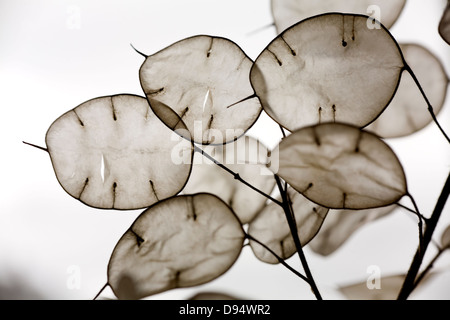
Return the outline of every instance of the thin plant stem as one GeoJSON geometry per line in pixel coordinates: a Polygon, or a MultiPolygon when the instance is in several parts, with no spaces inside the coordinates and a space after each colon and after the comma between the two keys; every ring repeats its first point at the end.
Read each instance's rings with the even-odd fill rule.
{"type": "Polygon", "coordinates": [[[411,201],[414,207],[416,214],[418,218],[419,237],[419,247],[422,251],[423,249],[423,238],[424,240],[423,231],[423,221],[422,216],[414,199],[411,194],[407,193],[407,195],[411,201]]]}
{"type": "Polygon", "coordinates": [[[305,256],[303,250],[299,237],[297,227],[292,217],[293,213],[291,211],[291,206],[289,205],[289,201],[287,197],[287,191],[283,190],[282,183],[280,179],[277,175],[274,175],[276,182],[281,194],[283,202],[283,207],[290,230],[294,240],[294,243],[306,276],[308,278],[310,286],[314,294],[318,300],[322,300],[321,295],[314,280],[313,276],[309,267],[305,256]]]}
{"type": "Polygon", "coordinates": [[[25,144],[31,146],[44,151],[47,152],[48,152],[48,149],[37,145],[33,144],[23,141],[21,141],[25,144]]]}
{"type": "Polygon", "coordinates": [[[423,89],[414,73],[410,67],[405,61],[404,63],[404,67],[406,71],[410,74],[413,80],[419,89],[428,107],[428,110],[433,120],[443,135],[446,139],[448,143],[450,143],[450,139],[441,126],[438,121],[435,114],[434,113],[433,108],[426,95],[423,89]]]}
{"type": "MultiPolygon", "coordinates": [[[[295,215],[294,210],[292,206],[292,201],[288,192],[287,191],[287,183],[285,182],[284,192],[286,196],[286,200],[287,200],[289,206],[289,210],[291,214],[292,222],[294,226],[297,226],[296,218],[295,215]]],[[[297,228],[296,229],[297,231],[297,228]]]]}
{"type": "Polygon", "coordinates": [[[432,239],[433,234],[442,212],[450,193],[450,174],[449,174],[441,192],[431,216],[427,221],[423,240],[423,246],[421,249],[420,245],[416,252],[409,269],[401,289],[398,296],[398,300],[406,300],[411,293],[414,289],[417,275],[419,271],[428,246],[432,239]]]}
{"type": "Polygon", "coordinates": [[[238,104],[251,99],[259,97],[255,94],[257,93],[255,93],[242,99],[230,105],[229,105],[226,107],[227,109],[232,107],[238,104]]]}
{"type": "Polygon", "coordinates": [[[94,300],[96,300],[100,295],[106,288],[108,285],[109,287],[109,283],[106,283],[100,290],[93,299],[94,300]]]}
{"type": "Polygon", "coordinates": [[[285,132],[283,127],[280,125],[279,126],[283,136],[283,138],[286,138],[286,132],[285,132]]]}
{"type": "Polygon", "coordinates": [[[433,267],[434,264],[441,255],[445,250],[445,249],[440,248],[436,254],[425,269],[419,275],[414,283],[414,285],[413,289],[415,289],[423,279],[429,272],[433,267]]]}
{"type": "Polygon", "coordinates": [[[236,173],[215,159],[207,153],[202,149],[194,145],[194,149],[197,153],[198,152],[217,165],[229,173],[234,176],[234,178],[265,197],[280,206],[284,205],[279,201],[255,187],[243,179],[242,179],[238,173],[236,173]]]}
{"type": "Polygon", "coordinates": [[[296,275],[309,284],[309,279],[290,266],[290,265],[285,262],[284,259],[279,256],[272,250],[266,245],[249,234],[246,234],[246,237],[250,240],[254,241],[263,247],[268,251],[284,266],[296,275]]]}
{"type": "Polygon", "coordinates": [[[417,211],[410,208],[398,202],[395,204],[402,208],[409,212],[410,212],[416,215],[416,216],[420,216],[422,220],[426,221],[427,220],[429,219],[425,217],[419,212],[417,212],[417,211]]]}
{"type": "MultiPolygon", "coordinates": [[[[399,203],[395,203],[399,206],[407,211],[413,213],[416,217],[418,213],[414,210],[403,205],[399,203]]],[[[431,243],[437,248],[439,248],[439,244],[433,239],[431,239],[431,243]]],[[[424,219],[425,223],[427,222],[428,218],[427,218],[422,215],[421,214],[423,221],[424,219]]],[[[413,218],[413,216],[409,215],[407,216],[413,218]]]]}
{"type": "Polygon", "coordinates": [[[255,34],[265,30],[271,28],[275,26],[275,24],[273,21],[272,23],[259,27],[259,28],[249,32],[249,33],[245,34],[248,36],[251,36],[255,34]]]}

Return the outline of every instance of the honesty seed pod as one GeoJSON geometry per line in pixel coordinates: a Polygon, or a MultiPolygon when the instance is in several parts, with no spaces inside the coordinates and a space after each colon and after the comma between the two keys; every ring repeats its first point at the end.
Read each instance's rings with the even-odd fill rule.
{"type": "Polygon", "coordinates": [[[184,122],[183,129],[187,128],[194,142],[204,144],[221,144],[235,140],[242,135],[255,123],[261,112],[261,106],[249,81],[249,72],[253,63],[247,55],[233,42],[224,38],[204,35],[200,35],[181,40],[154,54],[147,56],[139,72],[140,82],[153,111],[165,124],[173,130],[179,129],[180,121],[184,122]]]}
{"type": "MultiPolygon", "coordinates": [[[[366,129],[372,131],[382,137],[387,138],[402,137],[413,133],[427,126],[432,120],[428,110],[424,106],[424,100],[414,81],[410,75],[406,75],[401,78],[398,89],[388,107],[373,123],[369,125],[366,129]]],[[[436,115],[440,112],[445,102],[449,80],[442,64],[438,57],[421,45],[409,43],[399,44],[405,60],[412,69],[419,80],[436,115]]]]}
{"type": "MultiPolygon", "coordinates": [[[[250,222],[248,232],[252,236],[265,244],[280,257],[284,259],[288,259],[297,251],[282,207],[274,203],[270,203],[260,211],[254,220],[250,222]]],[[[293,189],[288,187],[287,192],[292,202],[292,206],[300,240],[302,246],[306,245],[315,237],[326,217],[329,210],[312,202],[293,189]]],[[[256,257],[264,262],[275,264],[279,262],[274,255],[254,241],[250,240],[250,245],[256,257]]]]}
{"type": "Polygon", "coordinates": [[[300,129],[283,139],[273,152],[276,155],[272,159],[278,159],[279,164],[275,167],[279,168],[277,174],[296,190],[312,201],[325,207],[336,209],[365,209],[389,205],[394,203],[407,194],[406,179],[403,169],[396,155],[388,145],[375,135],[350,125],[338,123],[326,123],[300,129]]]}
{"type": "Polygon", "coordinates": [[[240,254],[245,236],[239,220],[230,207],[217,197],[211,194],[202,193],[191,195],[185,195],[173,197],[157,203],[143,212],[121,238],[114,249],[108,267],[108,282],[118,299],[139,299],[157,293],[172,289],[199,285],[215,279],[229,269],[234,263],[240,254]]]}
{"type": "Polygon", "coordinates": [[[96,98],[85,102],[64,114],[55,121],[47,131],[46,142],[57,179],[67,193],[89,206],[105,209],[134,209],[146,207],[158,201],[176,194],[182,190],[189,176],[192,164],[193,150],[192,143],[173,134],[152,112],[145,98],[133,95],[123,94],[96,98]],[[172,159],[174,149],[182,153],[183,162],[175,163],[172,159]]]}
{"type": "Polygon", "coordinates": [[[384,26],[372,29],[367,28],[367,16],[352,14],[329,13],[306,19],[289,28],[276,37],[261,53],[256,60],[251,70],[250,79],[256,94],[260,99],[265,112],[283,127],[291,131],[305,126],[327,122],[341,122],[363,127],[374,121],[388,105],[395,93],[403,70],[405,66],[402,54],[395,40],[384,26]]]}
{"type": "Polygon", "coordinates": [[[367,19],[367,26],[373,28],[377,27],[374,19],[381,21],[386,28],[390,28],[398,18],[404,7],[406,0],[322,0],[318,1],[304,0],[271,0],[271,7],[275,25],[278,33],[280,33],[297,22],[316,15],[331,12],[338,12],[358,14],[371,14],[372,19],[367,19]]]}

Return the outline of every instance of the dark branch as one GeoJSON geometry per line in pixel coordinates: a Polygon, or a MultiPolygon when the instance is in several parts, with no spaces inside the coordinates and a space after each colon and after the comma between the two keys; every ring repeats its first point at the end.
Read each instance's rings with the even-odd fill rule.
{"type": "Polygon", "coordinates": [[[419,245],[405,279],[401,289],[398,296],[398,300],[406,300],[411,293],[415,289],[416,278],[422,263],[426,251],[429,244],[432,240],[432,236],[444,207],[447,200],[450,194],[450,174],[449,174],[440,195],[438,199],[435,207],[431,216],[427,221],[423,239],[423,245],[419,245]]]}

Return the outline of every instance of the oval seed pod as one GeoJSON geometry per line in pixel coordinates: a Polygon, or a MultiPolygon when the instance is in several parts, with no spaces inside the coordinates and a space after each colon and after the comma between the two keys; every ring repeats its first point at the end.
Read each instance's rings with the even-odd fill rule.
{"type": "MultiPolygon", "coordinates": [[[[388,28],[392,26],[399,16],[402,11],[405,4],[406,0],[323,0],[319,1],[301,0],[271,0],[271,8],[277,33],[280,33],[289,27],[300,21],[313,16],[329,12],[338,12],[369,15],[373,18],[379,21],[388,28]]],[[[371,20],[368,20],[368,27],[375,26],[371,20]]]]}
{"type": "Polygon", "coordinates": [[[450,1],[447,1],[447,4],[445,8],[439,23],[438,30],[439,33],[442,38],[446,43],[450,45],[450,1]]]}
{"type": "Polygon", "coordinates": [[[330,255],[342,246],[352,235],[355,231],[373,221],[389,214],[396,208],[396,204],[388,206],[361,210],[330,210],[328,215],[321,228],[320,231],[308,245],[314,252],[324,256],[330,255]]]}
{"type": "Polygon", "coordinates": [[[450,250],[450,224],[444,231],[441,236],[441,244],[442,248],[449,248],[450,250]]]}
{"type": "MultiPolygon", "coordinates": [[[[263,207],[268,199],[234,178],[234,176],[227,172],[199,153],[194,154],[194,162],[192,172],[186,185],[182,192],[187,194],[191,193],[208,192],[218,196],[230,206],[243,224],[248,223],[263,207]]],[[[273,190],[275,183],[273,174],[266,166],[269,161],[269,150],[259,141],[249,136],[244,136],[233,142],[224,145],[204,147],[205,152],[237,174],[252,185],[267,194],[273,190]]]]}
{"type": "Polygon", "coordinates": [[[158,52],[147,57],[140,69],[139,73],[141,85],[154,112],[168,126],[173,129],[182,119],[195,143],[210,144],[221,144],[235,140],[242,135],[255,123],[261,112],[261,106],[249,81],[249,74],[253,61],[233,42],[224,38],[201,35],[181,40],[158,52]]]}
{"type": "MultiPolygon", "coordinates": [[[[383,113],[371,124],[366,129],[372,131],[381,137],[388,138],[400,137],[408,135],[420,130],[429,124],[432,120],[429,111],[424,107],[425,103],[423,98],[414,81],[408,73],[407,75],[402,76],[397,92],[389,105],[383,113]]],[[[434,113],[437,115],[444,105],[449,80],[441,62],[436,56],[423,46],[416,44],[399,44],[406,62],[414,72],[427,96],[429,101],[433,107],[434,113]]]]}
{"type": "MultiPolygon", "coordinates": [[[[386,276],[385,277],[375,265],[373,269],[368,268],[368,273],[373,273],[371,278],[360,282],[339,286],[338,289],[348,300],[398,300],[398,294],[401,289],[406,276],[406,274],[397,274],[386,276]],[[374,280],[375,275],[383,276],[378,279],[374,280]]],[[[419,291],[421,287],[430,281],[440,273],[438,272],[428,272],[415,290],[419,291]]]]}
{"type": "Polygon", "coordinates": [[[61,116],[49,127],[46,137],[46,142],[57,179],[65,191],[75,198],[90,206],[105,209],[134,209],[146,207],[160,200],[174,195],[182,190],[190,174],[193,155],[192,143],[179,137],[161,123],[151,110],[145,98],[133,95],[123,94],[96,98],[85,102],[61,116]]]}
{"type": "Polygon", "coordinates": [[[358,127],[363,127],[374,121],[390,102],[395,93],[404,65],[402,54],[395,40],[384,26],[371,29],[367,27],[368,16],[332,13],[309,18],[287,29],[273,40],[261,53],[256,60],[251,70],[251,82],[265,112],[279,124],[290,131],[309,125],[327,122],[340,122],[352,124],[358,127]]]}
{"type": "Polygon", "coordinates": [[[200,285],[216,278],[228,270],[234,263],[240,254],[245,236],[241,224],[229,206],[213,194],[199,193],[200,194],[177,196],[161,201],[144,211],[135,221],[118,242],[111,256],[108,267],[108,283],[116,296],[120,299],[138,299],[171,289],[200,285]]]}
{"type": "Polygon", "coordinates": [[[339,209],[365,209],[389,205],[396,202],[407,193],[406,180],[403,169],[398,159],[390,147],[375,135],[350,125],[338,123],[327,123],[300,129],[283,139],[273,152],[273,161],[278,160],[278,175],[286,181],[291,186],[310,200],[328,208],[339,209]]]}
{"type": "MultiPolygon", "coordinates": [[[[285,214],[282,207],[274,203],[270,203],[263,209],[249,225],[248,234],[266,245],[280,257],[284,259],[290,258],[296,251],[296,249],[285,214]]],[[[310,201],[292,188],[288,188],[288,194],[291,200],[301,245],[304,246],[317,234],[328,212],[328,208],[322,207],[310,201]]],[[[250,240],[250,245],[256,257],[260,260],[267,263],[275,264],[280,263],[273,254],[254,241],[250,240]]]]}

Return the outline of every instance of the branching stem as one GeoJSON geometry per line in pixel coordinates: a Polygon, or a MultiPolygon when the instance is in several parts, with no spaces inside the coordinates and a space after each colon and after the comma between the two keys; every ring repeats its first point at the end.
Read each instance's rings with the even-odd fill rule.
{"type": "Polygon", "coordinates": [[[398,296],[398,300],[406,300],[411,293],[415,289],[416,278],[423,260],[426,251],[429,244],[432,240],[432,236],[444,207],[450,193],[450,174],[449,174],[431,216],[427,221],[423,239],[423,245],[418,247],[401,289],[398,296]]]}
{"type": "Polygon", "coordinates": [[[427,221],[425,220],[429,220],[427,218],[423,216],[420,212],[417,212],[417,211],[410,208],[398,202],[396,204],[400,207],[411,213],[412,213],[417,216],[420,216],[422,220],[427,221]]]}
{"type": "Polygon", "coordinates": [[[281,179],[276,175],[274,175],[277,185],[281,194],[283,203],[283,207],[290,230],[293,237],[296,248],[302,265],[306,275],[309,281],[308,282],[314,294],[318,300],[322,300],[322,298],[309,267],[305,256],[303,250],[299,237],[297,227],[294,219],[293,218],[293,213],[291,210],[291,206],[288,199],[287,190],[283,190],[281,179]]]}
{"type": "Polygon", "coordinates": [[[246,234],[246,237],[250,240],[254,241],[263,247],[268,251],[284,266],[296,275],[302,279],[309,284],[309,280],[303,275],[293,268],[288,264],[284,261],[284,259],[279,256],[272,250],[270,248],[260,241],[256,239],[252,236],[248,234],[246,234]]]}
{"type": "Polygon", "coordinates": [[[414,207],[416,214],[418,218],[419,237],[419,249],[422,250],[424,249],[423,244],[424,246],[423,239],[424,241],[423,230],[423,217],[419,210],[417,205],[414,199],[411,194],[407,193],[407,195],[411,201],[414,207]]]}
{"type": "Polygon", "coordinates": [[[413,289],[415,289],[423,279],[429,272],[432,268],[434,264],[441,255],[445,250],[446,249],[439,249],[435,256],[433,258],[428,265],[417,278],[415,282],[414,281],[414,285],[413,289]]]}
{"type": "Polygon", "coordinates": [[[318,300],[323,300],[315,283],[314,279],[310,270],[300,242],[295,221],[293,217],[293,214],[286,190],[283,189],[280,178],[276,175],[274,175],[282,197],[282,202],[279,201],[268,195],[241,178],[239,175],[215,159],[198,146],[194,145],[194,150],[198,152],[227,172],[234,176],[234,178],[252,189],[283,208],[294,240],[299,257],[306,275],[306,277],[297,272],[297,271],[285,263],[283,259],[279,258],[276,254],[263,244],[259,242],[248,234],[249,239],[256,241],[267,249],[286,267],[307,282],[318,300]]]}

